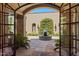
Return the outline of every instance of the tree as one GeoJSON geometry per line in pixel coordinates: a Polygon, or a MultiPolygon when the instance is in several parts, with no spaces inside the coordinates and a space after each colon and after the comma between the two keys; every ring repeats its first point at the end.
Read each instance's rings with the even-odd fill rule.
{"type": "Polygon", "coordinates": [[[54,27],[53,22],[53,20],[49,18],[44,18],[46,19],[43,19],[40,23],[39,33],[42,34],[43,34],[44,29],[45,30],[48,30],[48,35],[50,35],[54,34],[53,27],[54,27]]]}

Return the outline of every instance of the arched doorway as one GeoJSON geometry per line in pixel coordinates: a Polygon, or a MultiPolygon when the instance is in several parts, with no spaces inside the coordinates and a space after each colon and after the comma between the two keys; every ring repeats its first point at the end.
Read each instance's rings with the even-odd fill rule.
{"type": "MultiPolygon", "coordinates": [[[[50,7],[50,4],[40,4],[40,5],[35,5],[35,7],[33,8],[33,6],[32,7],[30,7],[30,9],[29,8],[24,11],[24,14],[26,14],[27,15],[31,11],[35,9],[39,9],[39,8],[48,8],[48,9],[55,9],[53,7],[50,7]],[[39,6],[36,8],[36,6],[39,6]],[[29,11],[27,11],[28,9],[29,11]],[[43,5],[45,5],[43,6],[43,5]],[[32,9],[31,8],[32,8],[32,9]]],[[[29,28],[31,23],[30,22],[34,22],[35,23],[34,21],[31,21],[34,20],[36,21],[39,20],[39,17],[37,18],[37,16],[34,17],[33,16],[30,16],[30,18],[27,17],[25,17],[27,22],[26,24],[27,24],[26,26],[27,26],[27,29],[29,29],[30,30],[29,28]],[[32,18],[32,20],[29,19],[32,18]],[[34,19],[36,17],[36,19],[34,19]],[[28,19],[29,21],[27,21],[28,19]],[[28,25],[29,22],[29,25],[28,25]],[[33,18],[32,17],[33,17],[33,18]]],[[[57,22],[57,24],[60,24],[58,23],[59,22],[59,18],[57,18],[58,21],[56,21],[57,22]]],[[[51,18],[52,18],[52,15],[53,13],[51,14],[51,11],[50,14],[51,14],[51,18]]],[[[59,17],[59,14],[57,15],[56,16],[59,17]]],[[[54,43],[49,43],[49,45],[54,43]]],[[[55,17],[53,14],[53,18],[55,17]]],[[[32,27],[34,26],[35,29],[35,24],[32,27]]],[[[42,45],[41,47],[44,46],[42,45]]],[[[57,11],[59,11],[56,9],[57,11]]],[[[41,18],[42,16],[40,17],[41,18]]],[[[43,16],[46,17],[46,16],[43,16]]],[[[54,19],[51,19],[54,20],[54,19]]],[[[27,33],[28,33],[28,30],[27,33]]],[[[58,12],[59,13],[59,12],[58,12]]],[[[30,13],[31,14],[31,13],[30,13]]],[[[50,16],[50,15],[49,15],[50,16]]],[[[55,19],[56,20],[56,19],[55,19]]],[[[35,42],[36,43],[36,42],[35,42]]],[[[39,42],[38,42],[39,43],[39,42]]],[[[46,44],[46,43],[45,43],[46,44]]],[[[48,44],[48,43],[47,44],[48,44]]],[[[37,44],[38,45],[38,44],[37,44]]],[[[39,47],[38,47],[39,48],[39,47]]],[[[35,48],[36,49],[36,48],[35,48]]],[[[41,50],[40,51],[41,51],[41,50]]]]}
{"type": "MultiPolygon", "coordinates": [[[[45,18],[41,21],[40,22],[40,29],[39,27],[40,32],[39,30],[40,34],[44,34],[45,29],[47,31],[47,35],[50,35],[48,36],[53,35],[54,35],[54,23],[55,21],[50,18],[45,18]]],[[[58,33],[59,33],[59,32],[58,31],[58,33]]]]}
{"type": "Polygon", "coordinates": [[[36,32],[36,24],[34,22],[32,25],[32,32],[36,32]]]}

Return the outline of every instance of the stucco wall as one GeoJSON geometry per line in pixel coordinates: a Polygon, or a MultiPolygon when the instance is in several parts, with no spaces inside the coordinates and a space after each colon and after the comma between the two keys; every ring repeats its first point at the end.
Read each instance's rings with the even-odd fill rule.
{"type": "Polygon", "coordinates": [[[55,25],[56,23],[57,28],[57,31],[55,32],[59,32],[59,12],[54,12],[50,13],[29,13],[25,14],[26,25],[26,29],[27,33],[28,33],[32,32],[32,23],[36,23],[36,31],[38,34],[38,30],[37,26],[40,25],[40,21],[45,18],[51,18],[53,21],[55,25]]]}

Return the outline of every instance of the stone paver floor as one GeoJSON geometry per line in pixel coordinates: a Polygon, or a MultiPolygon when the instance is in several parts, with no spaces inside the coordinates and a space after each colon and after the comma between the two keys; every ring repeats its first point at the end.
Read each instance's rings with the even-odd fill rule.
{"type": "Polygon", "coordinates": [[[19,48],[16,53],[17,56],[58,56],[60,54],[58,52],[53,50],[55,47],[54,43],[55,44],[54,40],[55,41],[54,39],[46,41],[42,40],[39,40],[39,38],[32,38],[34,39],[30,39],[30,48],[28,49],[23,48],[19,48]]]}

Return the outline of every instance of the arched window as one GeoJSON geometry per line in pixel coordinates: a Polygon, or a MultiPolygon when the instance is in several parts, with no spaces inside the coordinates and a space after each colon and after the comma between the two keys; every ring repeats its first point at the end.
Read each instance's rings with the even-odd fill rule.
{"type": "Polygon", "coordinates": [[[36,32],[36,24],[34,22],[32,25],[32,32],[36,32]]]}

